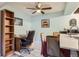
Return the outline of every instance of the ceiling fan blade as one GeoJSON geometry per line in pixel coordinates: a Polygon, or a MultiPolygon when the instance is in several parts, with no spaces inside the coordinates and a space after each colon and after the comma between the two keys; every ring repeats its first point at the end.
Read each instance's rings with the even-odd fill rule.
{"type": "Polygon", "coordinates": [[[38,11],[34,11],[32,14],[36,13],[38,11]]]}
{"type": "Polygon", "coordinates": [[[45,12],[41,11],[42,14],[45,14],[45,12]]]}
{"type": "Polygon", "coordinates": [[[48,10],[53,8],[51,7],[47,7],[45,8],[41,8],[41,10],[48,10]]]}
{"type": "Polygon", "coordinates": [[[25,8],[27,9],[38,10],[35,8],[25,8]]]}

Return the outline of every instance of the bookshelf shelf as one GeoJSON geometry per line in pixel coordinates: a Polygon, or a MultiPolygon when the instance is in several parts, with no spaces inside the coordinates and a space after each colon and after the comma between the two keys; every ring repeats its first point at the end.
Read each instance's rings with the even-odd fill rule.
{"type": "Polygon", "coordinates": [[[9,41],[15,39],[13,38],[7,39],[7,37],[5,41],[9,41]]]}
{"type": "Polygon", "coordinates": [[[12,46],[14,44],[5,44],[7,45],[6,48],[12,46]]]}
{"type": "Polygon", "coordinates": [[[15,34],[12,32],[7,32],[9,33],[4,33],[7,34],[15,34]]]}
{"type": "Polygon", "coordinates": [[[6,20],[14,20],[14,18],[9,17],[5,17],[6,20]]]}
{"type": "Polygon", "coordinates": [[[11,27],[15,25],[13,25],[6,25],[6,27],[11,27]]]}

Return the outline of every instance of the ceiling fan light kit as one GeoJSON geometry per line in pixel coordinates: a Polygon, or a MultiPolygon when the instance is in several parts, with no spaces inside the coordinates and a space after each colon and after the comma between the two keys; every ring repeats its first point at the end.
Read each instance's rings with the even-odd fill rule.
{"type": "Polygon", "coordinates": [[[38,13],[42,12],[40,11],[42,10],[37,10],[38,13]]]}

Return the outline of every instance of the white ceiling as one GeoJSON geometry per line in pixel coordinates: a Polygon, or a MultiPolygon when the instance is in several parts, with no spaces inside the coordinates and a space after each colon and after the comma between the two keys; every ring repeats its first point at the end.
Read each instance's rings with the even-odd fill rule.
{"type": "Polygon", "coordinates": [[[4,2],[0,2],[0,8],[4,6],[6,3],[4,2]]]}
{"type": "MultiPolygon", "coordinates": [[[[50,10],[46,10],[43,12],[48,13],[53,13],[61,11],[63,11],[65,8],[66,3],[64,2],[41,2],[42,6],[42,7],[46,7],[51,6],[53,8],[50,10]]],[[[32,13],[34,10],[25,9],[28,8],[35,7],[36,3],[37,2],[12,2],[7,4],[10,4],[8,5],[16,8],[19,8],[19,10],[22,10],[27,13],[31,15],[32,15],[32,13]]],[[[5,3],[0,3],[0,6],[3,4],[5,3]]],[[[40,13],[35,13],[37,14],[33,14],[36,15],[40,13]]]]}

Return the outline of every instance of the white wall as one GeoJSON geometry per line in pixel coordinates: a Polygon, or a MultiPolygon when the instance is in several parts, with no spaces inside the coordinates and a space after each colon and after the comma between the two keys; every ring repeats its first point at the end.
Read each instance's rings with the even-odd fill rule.
{"type": "MultiPolygon", "coordinates": [[[[31,19],[35,21],[32,21],[32,26],[33,26],[32,30],[33,28],[36,32],[35,38],[38,43],[40,39],[40,34],[41,32],[45,34],[46,35],[53,35],[53,32],[57,32],[62,31],[65,29],[63,28],[68,28],[66,29],[70,28],[69,24],[69,20],[73,18],[76,18],[77,20],[77,25],[79,28],[79,15],[77,14],[73,14],[75,15],[69,15],[56,17],[52,17],[46,16],[47,17],[43,16],[39,16],[32,18],[34,19],[31,19]],[[41,19],[49,19],[50,21],[50,28],[41,28],[41,19]]],[[[53,15],[52,14],[52,16],[53,16],[53,15]]]]}
{"type": "Polygon", "coordinates": [[[31,16],[27,14],[23,11],[20,9],[18,9],[18,7],[7,4],[3,7],[1,8],[0,9],[0,10],[5,9],[6,9],[10,10],[14,12],[14,16],[17,17],[24,19],[23,20],[23,26],[16,26],[15,24],[15,34],[19,35],[24,34],[26,34],[26,30],[27,31],[31,29],[31,23],[30,22],[31,16]]]}
{"type": "Polygon", "coordinates": [[[32,29],[35,30],[35,38],[37,43],[41,41],[39,41],[40,39],[40,33],[42,32],[46,34],[46,35],[49,34],[49,35],[53,33],[51,32],[55,29],[51,28],[55,25],[53,25],[54,21],[52,24],[52,19],[53,21],[55,17],[58,17],[63,15],[63,11],[60,11],[60,12],[48,14],[35,16],[36,17],[32,17],[31,21],[32,25],[32,29]],[[50,28],[41,28],[41,19],[49,19],[50,21],[50,25],[51,23],[50,28]]]}
{"type": "Polygon", "coordinates": [[[70,28],[69,23],[70,19],[74,19],[73,18],[77,20],[77,25],[79,28],[79,14],[70,14],[72,15],[62,16],[61,18],[62,20],[60,21],[63,21],[62,25],[63,29],[64,27],[68,29],[70,28]]]}
{"type": "MultiPolygon", "coordinates": [[[[51,19],[52,20],[52,18],[55,18],[63,15],[63,11],[59,11],[61,12],[47,14],[42,15],[41,13],[41,15],[33,16],[31,20],[32,28],[32,29],[36,29],[37,27],[37,29],[41,28],[41,20],[44,19],[49,19],[49,21],[51,19]]],[[[50,28],[51,28],[51,27],[50,26],[50,28]]],[[[45,27],[45,29],[46,29],[46,28],[45,27]]],[[[49,28],[48,27],[48,29],[49,29],[49,28]]],[[[50,22],[51,22],[51,21],[50,21],[50,22]]]]}

